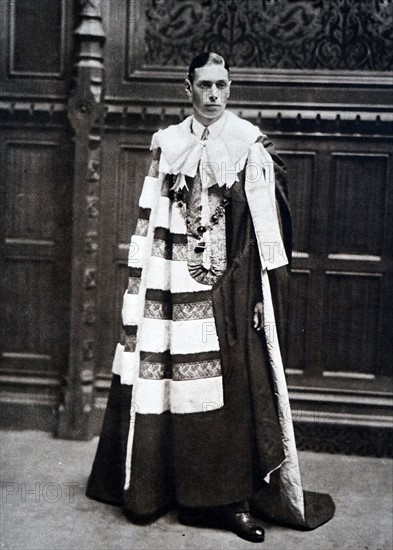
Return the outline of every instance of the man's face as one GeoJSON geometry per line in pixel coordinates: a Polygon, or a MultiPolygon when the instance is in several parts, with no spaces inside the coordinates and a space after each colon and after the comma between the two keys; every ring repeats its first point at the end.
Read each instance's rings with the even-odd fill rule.
{"type": "Polygon", "coordinates": [[[207,125],[213,122],[221,116],[225,109],[230,92],[230,83],[227,71],[224,66],[215,64],[209,64],[195,70],[193,84],[186,80],[186,89],[190,90],[190,94],[193,104],[194,115],[202,124],[207,125]]]}

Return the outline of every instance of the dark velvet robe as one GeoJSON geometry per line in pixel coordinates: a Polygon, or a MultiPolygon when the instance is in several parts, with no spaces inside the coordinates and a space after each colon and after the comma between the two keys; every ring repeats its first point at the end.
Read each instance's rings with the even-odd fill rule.
{"type": "MultiPolygon", "coordinates": [[[[254,498],[254,506],[262,507],[257,495],[263,495],[274,486],[274,473],[271,486],[265,483],[264,478],[268,473],[278,469],[285,458],[271,373],[264,332],[256,332],[252,325],[253,310],[256,303],[262,301],[260,260],[252,221],[244,189],[244,170],[242,176],[231,188],[231,202],[226,214],[227,269],[213,287],[213,306],[219,344],[223,376],[224,406],[216,410],[187,414],[175,414],[168,412],[161,414],[130,415],[132,387],[121,385],[119,376],[114,374],[101,436],[87,489],[88,497],[122,506],[133,515],[153,515],[177,505],[192,507],[205,507],[221,505],[254,498]],[[135,422],[131,484],[124,490],[127,437],[130,422],[135,422]]],[[[284,166],[267,137],[260,139],[275,162],[277,211],[288,258],[291,250],[291,223],[284,166]]],[[[289,268],[286,266],[268,271],[281,346],[285,341],[285,334],[289,268]]],[[[310,526],[285,517],[287,511],[275,506],[276,518],[267,510],[265,516],[303,528],[312,528],[330,519],[333,512],[328,506],[327,518],[322,514],[312,520],[310,526]]]]}

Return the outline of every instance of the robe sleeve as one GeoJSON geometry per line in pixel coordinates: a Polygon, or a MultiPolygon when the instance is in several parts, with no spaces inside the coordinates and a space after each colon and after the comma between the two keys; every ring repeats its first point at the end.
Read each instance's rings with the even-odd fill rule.
{"type": "Polygon", "coordinates": [[[277,206],[278,216],[280,224],[282,236],[287,257],[289,262],[288,267],[291,263],[292,253],[292,223],[289,197],[287,171],[284,163],[280,156],[277,153],[274,145],[270,139],[265,135],[263,135],[256,141],[260,142],[270,155],[274,163],[275,183],[275,187],[277,206]]]}
{"type": "Polygon", "coordinates": [[[143,270],[147,263],[151,254],[152,240],[152,233],[150,225],[151,213],[160,190],[158,167],[160,152],[157,148],[153,153],[153,158],[147,175],[144,182],[139,200],[139,207],[138,218],[135,231],[131,238],[128,257],[128,264],[129,272],[128,287],[124,295],[122,314],[124,326],[133,325],[138,325],[140,317],[140,309],[139,304],[140,300],[141,284],[143,277],[143,270]]]}
{"type": "Polygon", "coordinates": [[[284,243],[277,198],[276,169],[275,162],[268,151],[258,139],[249,148],[246,166],[245,183],[245,192],[253,223],[261,259],[262,269],[272,270],[288,264],[288,260],[284,243]]]}
{"type": "Polygon", "coordinates": [[[121,341],[117,346],[112,369],[113,373],[121,375],[122,383],[133,384],[138,368],[138,330],[143,314],[144,301],[146,288],[146,272],[145,268],[151,255],[153,239],[152,215],[161,192],[161,180],[158,170],[160,154],[160,149],[154,149],[152,161],[147,176],[145,177],[139,201],[138,217],[135,230],[131,239],[128,256],[128,284],[123,297],[122,311],[123,333],[121,341]]]}
{"type": "Polygon", "coordinates": [[[269,271],[269,279],[277,326],[277,331],[281,349],[285,349],[287,340],[288,328],[289,285],[290,269],[292,254],[292,223],[289,199],[287,172],[283,161],[277,153],[272,141],[264,134],[259,140],[269,153],[274,163],[275,181],[276,188],[275,191],[278,217],[282,236],[285,249],[289,263],[283,267],[269,271]]]}

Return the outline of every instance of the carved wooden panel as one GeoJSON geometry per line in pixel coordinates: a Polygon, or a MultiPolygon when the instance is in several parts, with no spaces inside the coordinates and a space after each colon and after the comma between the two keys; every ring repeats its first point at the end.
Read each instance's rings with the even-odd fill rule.
{"type": "Polygon", "coordinates": [[[300,0],[215,1],[203,0],[184,2],[147,0],[144,60],[146,65],[187,65],[191,57],[203,51],[216,51],[227,57],[232,66],[244,67],[298,69],[391,70],[393,66],[393,30],[392,5],[390,1],[376,0],[366,2],[355,0],[308,1],[300,0]]]}
{"type": "Polygon", "coordinates": [[[4,283],[2,287],[3,321],[1,372],[26,372],[38,374],[45,372],[52,377],[58,377],[65,366],[69,325],[67,302],[68,298],[69,282],[66,275],[69,259],[70,194],[69,177],[71,173],[68,151],[59,148],[58,137],[54,140],[43,139],[33,135],[26,135],[26,139],[13,135],[11,139],[6,139],[1,158],[4,167],[1,190],[1,215],[4,239],[3,246],[4,283]]]}
{"type": "Polygon", "coordinates": [[[10,19],[11,25],[9,58],[10,74],[14,76],[29,76],[35,78],[44,76],[61,77],[64,69],[65,43],[65,0],[10,0],[10,19]]]}
{"type": "Polygon", "coordinates": [[[51,260],[30,262],[18,259],[6,262],[3,291],[6,298],[5,316],[7,320],[7,328],[3,326],[4,332],[2,340],[4,349],[2,360],[3,364],[10,368],[38,371],[53,369],[53,358],[55,350],[58,346],[56,326],[57,324],[55,299],[56,293],[56,283],[53,274],[53,265],[51,260]]]}
{"type": "Polygon", "coordinates": [[[322,357],[322,366],[325,374],[334,371],[338,373],[344,373],[347,377],[354,373],[356,377],[363,374],[375,375],[379,369],[379,360],[378,337],[381,328],[379,324],[381,300],[381,276],[377,274],[348,273],[338,272],[327,272],[325,282],[324,310],[322,343],[324,350],[322,357]]]}
{"type": "Polygon", "coordinates": [[[326,235],[331,253],[364,254],[380,256],[382,252],[384,236],[386,201],[388,187],[387,174],[388,156],[368,153],[333,153],[331,162],[330,177],[330,188],[328,208],[328,231],[326,235]]]}
{"type": "Polygon", "coordinates": [[[287,342],[285,342],[286,358],[285,362],[286,370],[295,374],[303,374],[306,367],[307,369],[307,339],[308,331],[313,329],[308,323],[309,290],[308,292],[310,272],[306,270],[293,270],[290,281],[290,290],[289,319],[287,331],[287,342]]]}
{"type": "Polygon", "coordinates": [[[5,210],[7,239],[36,239],[53,241],[56,225],[55,209],[57,198],[56,182],[58,177],[58,167],[55,148],[56,144],[51,142],[38,144],[34,143],[9,143],[7,150],[6,165],[7,169],[5,195],[6,199],[5,210]]]}
{"type": "Polygon", "coordinates": [[[3,96],[12,98],[23,96],[28,96],[30,101],[39,97],[65,99],[68,86],[68,78],[71,67],[72,33],[74,25],[74,11],[75,3],[64,0],[3,0],[0,4],[0,47],[1,51],[0,78],[3,96]]]}
{"type": "Polygon", "coordinates": [[[312,219],[311,215],[313,203],[313,194],[316,183],[315,178],[315,173],[316,153],[299,151],[295,152],[284,151],[279,153],[286,165],[288,173],[288,178],[290,182],[290,201],[293,214],[294,223],[293,234],[294,250],[301,252],[309,252],[311,244],[310,240],[312,232],[312,219]]]}
{"type": "Polygon", "coordinates": [[[333,103],[336,110],[339,105],[372,105],[381,110],[390,103],[391,81],[388,71],[392,70],[392,19],[389,15],[391,3],[384,0],[361,2],[353,0],[335,0],[331,2],[304,0],[246,0],[239,2],[232,0],[202,0],[178,2],[174,0],[119,0],[103,4],[103,15],[107,31],[106,57],[111,60],[107,67],[107,97],[116,104],[121,96],[131,103],[156,106],[173,105],[184,108],[188,105],[183,83],[189,63],[196,54],[210,49],[227,56],[232,70],[233,84],[230,104],[242,109],[252,105],[257,110],[274,107],[280,110],[299,108],[306,102],[309,116],[311,106],[333,103]]]}

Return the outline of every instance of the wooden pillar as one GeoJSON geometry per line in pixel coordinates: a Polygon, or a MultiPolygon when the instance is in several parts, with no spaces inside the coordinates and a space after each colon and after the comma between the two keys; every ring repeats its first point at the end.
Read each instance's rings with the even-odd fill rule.
{"type": "Polygon", "coordinates": [[[76,53],[75,75],[70,95],[68,110],[69,120],[74,130],[75,152],[74,170],[72,251],[71,298],[70,310],[71,314],[69,361],[62,402],[59,411],[57,435],[62,438],[84,440],[92,437],[91,423],[96,356],[97,324],[96,306],[98,279],[98,226],[101,162],[101,124],[103,109],[103,74],[104,70],[103,49],[105,38],[101,13],[101,0],[82,0],[80,4],[80,23],[74,33],[76,53]]]}

